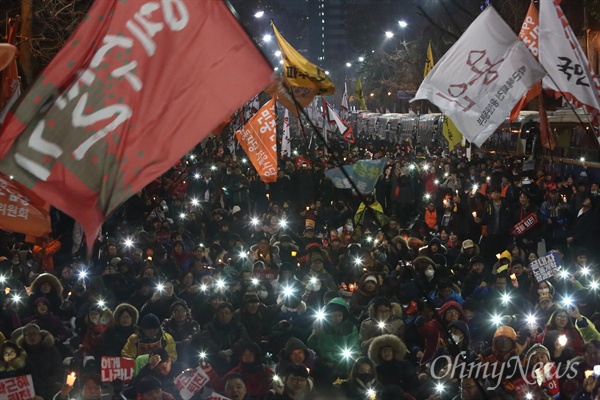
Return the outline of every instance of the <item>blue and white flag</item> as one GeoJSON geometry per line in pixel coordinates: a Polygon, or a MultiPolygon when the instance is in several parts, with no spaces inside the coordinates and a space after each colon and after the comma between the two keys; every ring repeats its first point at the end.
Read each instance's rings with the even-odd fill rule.
{"type": "Polygon", "coordinates": [[[365,195],[372,194],[378,179],[387,163],[388,157],[375,160],[360,160],[355,164],[338,167],[325,171],[325,175],[331,179],[335,187],[341,189],[353,189],[352,185],[340,169],[343,168],[361,194],[365,195]]]}

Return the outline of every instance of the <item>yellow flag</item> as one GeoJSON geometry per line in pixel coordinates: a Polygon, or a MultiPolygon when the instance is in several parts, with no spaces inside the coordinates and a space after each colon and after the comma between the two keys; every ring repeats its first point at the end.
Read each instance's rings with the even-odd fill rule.
{"type": "Polygon", "coordinates": [[[462,141],[463,138],[462,135],[450,118],[444,115],[443,118],[443,134],[448,142],[450,152],[453,150],[455,146],[459,145],[462,141]]]}
{"type": "Polygon", "coordinates": [[[357,78],[356,82],[355,91],[355,97],[358,103],[359,109],[362,110],[367,110],[367,108],[360,78],[357,78]]]}
{"type": "Polygon", "coordinates": [[[285,83],[289,86],[301,87],[316,90],[315,95],[330,95],[335,93],[335,86],[322,69],[311,63],[293,48],[280,34],[273,23],[273,28],[281,51],[284,64],[283,78],[285,83]]]}
{"type": "Polygon", "coordinates": [[[432,51],[431,43],[430,41],[428,46],[427,53],[427,57],[424,69],[424,79],[428,74],[433,68],[434,66],[434,63],[432,51]]]}

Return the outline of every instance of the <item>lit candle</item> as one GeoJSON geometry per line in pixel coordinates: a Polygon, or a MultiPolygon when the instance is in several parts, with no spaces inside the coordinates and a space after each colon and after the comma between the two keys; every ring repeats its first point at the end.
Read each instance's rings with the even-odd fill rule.
{"type": "Polygon", "coordinates": [[[292,257],[296,257],[297,256],[297,252],[295,251],[291,251],[291,255],[292,257]]]}
{"type": "Polygon", "coordinates": [[[270,195],[268,192],[266,195],[267,199],[270,199],[270,195]]]}
{"type": "Polygon", "coordinates": [[[473,212],[472,213],[473,218],[477,218],[477,212],[475,211],[473,212]]]}
{"type": "Polygon", "coordinates": [[[66,385],[73,387],[76,379],[76,375],[75,372],[71,372],[71,374],[67,375],[66,385]]]}

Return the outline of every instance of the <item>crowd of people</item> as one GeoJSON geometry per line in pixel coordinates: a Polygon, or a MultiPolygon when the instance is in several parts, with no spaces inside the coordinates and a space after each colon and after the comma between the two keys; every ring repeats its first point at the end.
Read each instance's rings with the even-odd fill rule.
{"type": "Polygon", "coordinates": [[[243,154],[231,154],[219,140],[211,137],[126,203],[106,221],[93,249],[87,249],[80,225],[54,209],[52,238],[34,247],[18,235],[4,231],[0,242],[2,295],[0,379],[31,374],[37,397],[44,399],[184,399],[174,379],[199,367],[210,379],[192,398],[207,399],[218,395],[234,400],[333,398],[357,400],[414,399],[592,399],[599,394],[600,346],[598,303],[599,184],[583,170],[575,176],[563,176],[534,168],[528,171],[521,159],[464,158],[456,154],[437,153],[420,146],[400,145],[362,138],[355,145],[295,154],[281,160],[277,183],[264,184],[243,154]],[[359,196],[350,189],[338,189],[323,173],[337,164],[389,157],[372,195],[359,196]],[[122,357],[136,361],[133,376],[102,382],[102,357],[122,357]],[[547,279],[540,279],[532,266],[551,255],[559,267],[549,269],[547,279]]]}

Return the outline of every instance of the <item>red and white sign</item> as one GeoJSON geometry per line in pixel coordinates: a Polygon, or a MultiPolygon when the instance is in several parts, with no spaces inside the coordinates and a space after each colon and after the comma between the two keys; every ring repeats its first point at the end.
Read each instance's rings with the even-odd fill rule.
{"type": "Polygon", "coordinates": [[[8,378],[0,380],[0,399],[11,400],[31,400],[36,396],[31,375],[24,375],[22,376],[8,378]]]}
{"type": "Polygon", "coordinates": [[[135,360],[122,357],[102,357],[101,362],[101,382],[111,382],[117,379],[121,379],[125,383],[129,382],[133,379],[133,375],[135,368],[135,360]]]}
{"type": "Polygon", "coordinates": [[[253,275],[262,281],[266,281],[270,282],[274,281],[278,279],[278,271],[273,269],[257,269],[253,270],[253,275]]]}
{"type": "Polygon", "coordinates": [[[203,388],[209,380],[209,378],[206,374],[201,367],[194,369],[188,369],[184,371],[175,378],[176,387],[179,393],[183,400],[188,400],[191,398],[203,388]]]}

